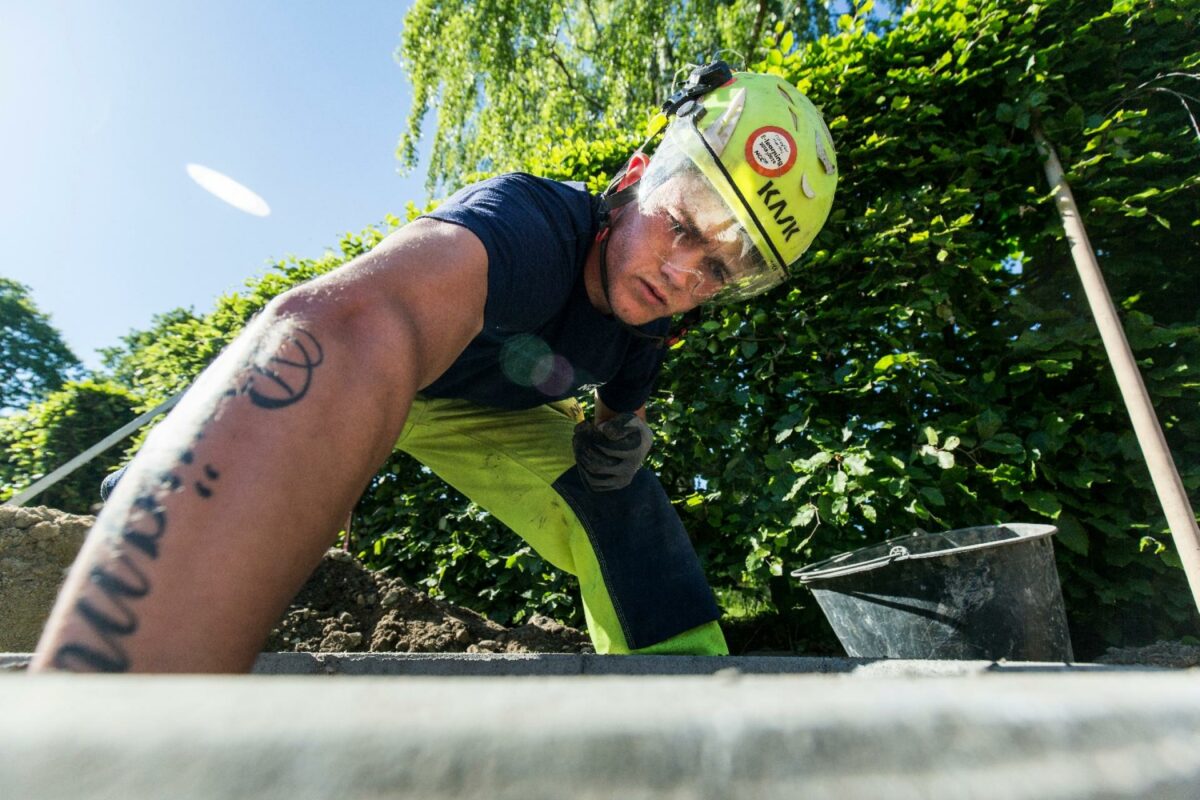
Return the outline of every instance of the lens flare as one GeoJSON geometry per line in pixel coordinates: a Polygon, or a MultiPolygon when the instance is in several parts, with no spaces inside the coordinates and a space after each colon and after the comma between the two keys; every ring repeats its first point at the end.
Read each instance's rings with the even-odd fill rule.
{"type": "Polygon", "coordinates": [[[260,217],[267,217],[270,213],[270,208],[264,199],[252,190],[231,178],[206,166],[189,163],[185,168],[189,176],[202,188],[224,202],[243,212],[260,217]]]}

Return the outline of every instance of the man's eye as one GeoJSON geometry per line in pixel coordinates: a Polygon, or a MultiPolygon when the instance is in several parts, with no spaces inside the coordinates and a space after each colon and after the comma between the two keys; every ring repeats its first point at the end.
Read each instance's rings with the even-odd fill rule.
{"type": "Polygon", "coordinates": [[[684,237],[690,242],[695,243],[704,243],[704,238],[699,229],[691,222],[687,220],[682,220],[669,212],[668,215],[671,229],[674,234],[684,237]]]}
{"type": "Polygon", "coordinates": [[[714,260],[710,260],[708,264],[708,268],[713,280],[723,285],[728,282],[729,272],[722,262],[714,260]]]}

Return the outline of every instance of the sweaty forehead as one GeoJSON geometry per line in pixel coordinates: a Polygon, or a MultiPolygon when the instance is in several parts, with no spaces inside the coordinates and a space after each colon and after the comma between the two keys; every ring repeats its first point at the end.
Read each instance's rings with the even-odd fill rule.
{"type": "Polygon", "coordinates": [[[724,203],[702,177],[687,174],[671,177],[656,187],[642,200],[643,210],[651,212],[667,211],[684,218],[707,236],[715,240],[736,239],[736,220],[724,203]]]}

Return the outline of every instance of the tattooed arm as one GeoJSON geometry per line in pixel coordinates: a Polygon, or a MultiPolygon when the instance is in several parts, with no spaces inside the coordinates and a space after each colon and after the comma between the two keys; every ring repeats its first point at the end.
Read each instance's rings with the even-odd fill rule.
{"type": "Polygon", "coordinates": [[[344,267],[277,298],[200,377],[171,415],[154,430],[104,508],[64,586],[35,655],[32,668],[113,671],[243,671],[250,668],[268,632],[317,563],[365,485],[391,451],[416,392],[442,374],[481,327],[486,288],[486,254],[479,240],[460,226],[419,219],[344,267]]]}

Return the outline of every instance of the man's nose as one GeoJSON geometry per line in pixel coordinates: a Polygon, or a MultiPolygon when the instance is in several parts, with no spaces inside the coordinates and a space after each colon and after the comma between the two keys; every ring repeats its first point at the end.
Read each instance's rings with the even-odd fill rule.
{"type": "Polygon", "coordinates": [[[675,290],[689,292],[696,288],[703,280],[695,258],[690,257],[677,248],[662,264],[662,272],[668,284],[675,290]]]}

